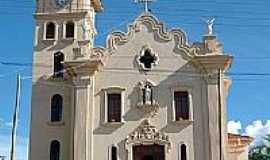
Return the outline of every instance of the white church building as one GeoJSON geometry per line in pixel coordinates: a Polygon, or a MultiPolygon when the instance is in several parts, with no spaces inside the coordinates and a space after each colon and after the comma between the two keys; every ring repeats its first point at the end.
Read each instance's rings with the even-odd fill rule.
{"type": "Polygon", "coordinates": [[[228,70],[232,62],[232,56],[223,52],[223,47],[213,32],[213,21],[208,21],[208,31],[202,38],[201,42],[189,44],[186,33],[181,29],[168,29],[156,16],[149,12],[142,12],[128,27],[128,32],[113,32],[108,35],[105,46],[101,47],[94,46],[94,39],[96,35],[95,18],[96,12],[102,11],[103,7],[100,0],[37,0],[37,6],[34,16],[36,21],[33,65],[33,77],[31,125],[29,160],[228,160],[228,140],[226,130],[227,123],[226,114],[226,99],[231,81],[224,73],[228,70]]]}

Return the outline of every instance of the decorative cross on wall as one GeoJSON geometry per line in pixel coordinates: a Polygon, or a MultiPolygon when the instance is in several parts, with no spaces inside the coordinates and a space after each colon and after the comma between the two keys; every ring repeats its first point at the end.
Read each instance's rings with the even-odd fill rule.
{"type": "Polygon", "coordinates": [[[135,0],[136,3],[144,3],[145,7],[145,12],[149,12],[150,11],[148,5],[149,7],[149,3],[156,1],[154,0],[135,0]]]}

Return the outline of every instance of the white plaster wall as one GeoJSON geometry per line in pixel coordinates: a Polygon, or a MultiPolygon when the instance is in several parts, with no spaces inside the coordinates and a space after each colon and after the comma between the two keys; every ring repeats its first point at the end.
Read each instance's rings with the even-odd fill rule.
{"type": "Polygon", "coordinates": [[[248,147],[245,147],[244,151],[240,152],[229,152],[228,157],[229,157],[228,160],[248,160],[248,147]]]}
{"type": "Polygon", "coordinates": [[[70,96],[71,91],[69,87],[58,87],[54,84],[42,83],[38,84],[34,84],[33,87],[32,99],[33,99],[32,103],[31,114],[31,134],[30,141],[29,160],[45,159],[49,159],[49,153],[50,143],[52,140],[56,140],[60,141],[61,145],[61,157],[64,159],[69,159],[70,131],[70,121],[69,117],[71,116],[70,107],[70,96]],[[63,113],[62,122],[58,124],[54,124],[54,125],[50,123],[50,117],[51,105],[50,107],[51,97],[55,94],[59,94],[63,96],[63,113]]]}
{"type": "Polygon", "coordinates": [[[94,159],[107,160],[109,147],[113,144],[118,145],[120,150],[120,160],[126,160],[127,154],[124,146],[126,137],[139,126],[144,117],[140,110],[136,109],[136,105],[138,97],[137,92],[134,90],[138,82],[148,79],[157,84],[154,96],[161,107],[158,113],[155,117],[150,119],[150,122],[170,137],[172,144],[172,149],[169,155],[170,159],[177,159],[178,155],[178,144],[184,142],[188,147],[188,155],[190,160],[199,160],[207,156],[208,151],[204,144],[208,143],[204,127],[207,120],[205,113],[206,107],[202,94],[206,94],[206,90],[204,90],[204,81],[199,77],[190,75],[197,72],[193,65],[188,65],[188,63],[181,55],[174,53],[173,49],[175,45],[173,41],[169,42],[161,42],[154,38],[154,34],[144,26],[142,31],[137,33],[128,43],[119,46],[115,53],[107,58],[106,65],[104,69],[96,74],[95,103],[94,131],[93,130],[94,140],[94,159]],[[103,125],[104,113],[104,97],[101,89],[116,86],[126,88],[125,94],[124,117],[125,123],[117,127],[103,125]],[[188,125],[184,124],[176,124],[172,122],[172,88],[176,87],[188,88],[191,90],[193,109],[193,123],[188,125]],[[139,73],[138,69],[135,62],[135,57],[139,54],[142,47],[147,44],[159,55],[160,61],[158,65],[147,75],[139,73]]]}

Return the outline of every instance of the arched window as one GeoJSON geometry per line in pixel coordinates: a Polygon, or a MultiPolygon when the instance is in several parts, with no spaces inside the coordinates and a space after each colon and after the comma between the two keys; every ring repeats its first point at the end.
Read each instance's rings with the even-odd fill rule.
{"type": "Polygon", "coordinates": [[[50,160],[60,160],[60,142],[56,140],[55,140],[51,142],[50,147],[50,160]]]}
{"type": "Polygon", "coordinates": [[[185,144],[181,144],[180,150],[181,156],[181,160],[187,160],[187,148],[185,144]]]}
{"type": "Polygon", "coordinates": [[[54,122],[58,122],[62,120],[62,116],[63,104],[63,100],[62,96],[57,94],[58,95],[54,95],[52,98],[51,103],[51,121],[54,122]]]}
{"type": "Polygon", "coordinates": [[[66,34],[65,32],[66,38],[74,38],[75,28],[75,26],[73,22],[70,22],[66,23],[66,34]]]}
{"type": "Polygon", "coordinates": [[[56,27],[54,23],[50,22],[48,24],[47,22],[46,29],[46,39],[55,39],[55,37],[56,27]]]}
{"type": "Polygon", "coordinates": [[[63,65],[64,59],[64,54],[60,52],[58,52],[54,54],[54,77],[59,78],[63,77],[64,63],[63,65]]]}
{"type": "Polygon", "coordinates": [[[111,151],[111,160],[117,160],[117,153],[118,155],[117,151],[117,147],[116,146],[112,146],[111,151]]]}

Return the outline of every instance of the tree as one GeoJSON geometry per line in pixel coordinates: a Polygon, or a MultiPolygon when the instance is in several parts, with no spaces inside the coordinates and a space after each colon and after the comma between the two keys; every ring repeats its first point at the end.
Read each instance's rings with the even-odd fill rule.
{"type": "Polygon", "coordinates": [[[270,134],[265,137],[264,142],[263,144],[252,148],[251,149],[249,152],[249,159],[252,160],[270,160],[270,134]]]}
{"type": "Polygon", "coordinates": [[[6,156],[1,156],[0,154],[0,160],[5,160],[6,156]]]}

